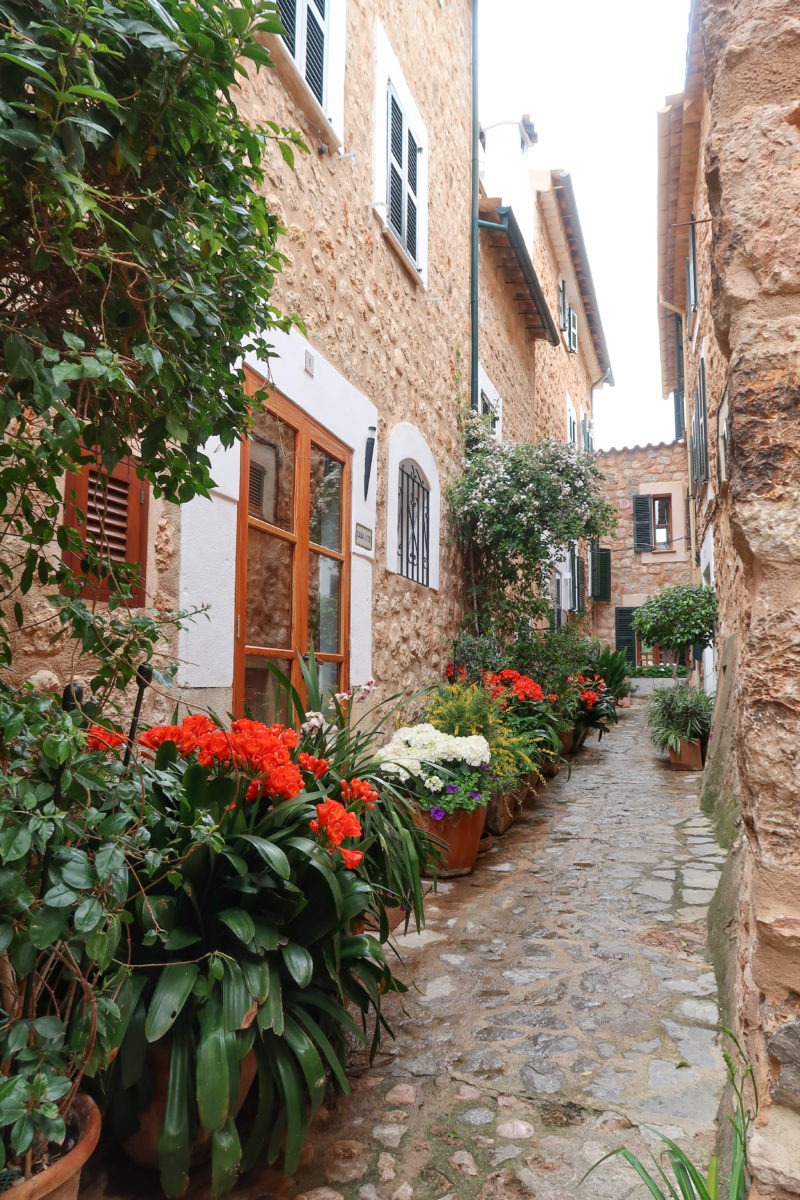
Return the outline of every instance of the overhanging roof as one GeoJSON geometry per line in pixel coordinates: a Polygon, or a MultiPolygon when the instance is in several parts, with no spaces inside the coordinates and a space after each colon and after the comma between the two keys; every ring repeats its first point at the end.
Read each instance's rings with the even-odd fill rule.
{"type": "Polygon", "coordinates": [[[501,269],[512,293],[525,330],[531,340],[545,340],[556,346],[559,342],[559,330],[550,312],[523,235],[511,208],[503,205],[497,200],[481,197],[479,212],[481,221],[490,222],[497,228],[487,229],[485,225],[480,227],[490,247],[499,260],[501,269]]]}
{"type": "Polygon", "coordinates": [[[569,173],[557,170],[550,172],[551,186],[557,202],[561,221],[563,226],[594,350],[602,372],[607,375],[607,380],[613,387],[613,379],[609,354],[600,317],[600,313],[577,209],[573,186],[569,173]]]}
{"type": "Polygon", "coordinates": [[[663,394],[667,395],[677,384],[677,369],[674,315],[686,312],[686,286],[685,261],[689,252],[689,235],[697,178],[701,145],[701,127],[703,111],[703,57],[696,3],[692,3],[690,18],[685,89],[683,93],[668,97],[658,117],[658,314],[663,394]]]}

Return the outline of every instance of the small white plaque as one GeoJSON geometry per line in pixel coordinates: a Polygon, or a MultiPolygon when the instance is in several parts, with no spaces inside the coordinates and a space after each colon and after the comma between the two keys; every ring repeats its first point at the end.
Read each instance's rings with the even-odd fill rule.
{"type": "Polygon", "coordinates": [[[355,545],[359,548],[369,551],[373,550],[373,530],[361,524],[356,523],[355,528],[355,545]]]}

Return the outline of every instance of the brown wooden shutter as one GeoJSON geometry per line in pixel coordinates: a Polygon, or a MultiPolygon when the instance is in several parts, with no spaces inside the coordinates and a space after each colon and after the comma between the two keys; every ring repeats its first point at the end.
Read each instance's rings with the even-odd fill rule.
{"type": "MultiPolygon", "coordinates": [[[[147,547],[148,487],[136,475],[136,464],[128,459],[116,466],[109,475],[92,464],[79,473],[67,475],[65,493],[65,523],[79,531],[82,537],[93,542],[100,554],[111,563],[134,564],[139,568],[139,586],[133,589],[129,603],[137,607],[145,603],[145,578],[147,547]]],[[[97,583],[88,578],[80,596],[107,601],[112,591],[108,581],[97,583]]],[[[65,563],[76,575],[82,572],[80,555],[68,551],[64,556],[65,563]]]]}

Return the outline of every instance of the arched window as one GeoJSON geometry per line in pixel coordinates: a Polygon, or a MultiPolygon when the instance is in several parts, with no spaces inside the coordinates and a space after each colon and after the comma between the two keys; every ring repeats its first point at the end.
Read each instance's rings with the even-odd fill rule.
{"type": "Polygon", "coordinates": [[[428,482],[415,461],[407,459],[400,463],[398,475],[398,522],[397,539],[398,573],[425,586],[430,586],[430,489],[428,482]]]}
{"type": "Polygon", "coordinates": [[[423,586],[439,589],[439,560],[441,491],[436,463],[429,447],[419,430],[411,423],[401,422],[393,428],[390,435],[387,486],[386,566],[388,570],[423,586]]]}

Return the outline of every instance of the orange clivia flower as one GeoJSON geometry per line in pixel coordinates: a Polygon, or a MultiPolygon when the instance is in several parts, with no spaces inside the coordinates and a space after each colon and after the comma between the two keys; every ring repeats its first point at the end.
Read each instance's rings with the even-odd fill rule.
{"type": "Polygon", "coordinates": [[[331,850],[335,849],[347,837],[361,836],[362,832],[362,827],[356,815],[350,812],[338,801],[330,799],[324,802],[316,805],[317,819],[310,822],[309,826],[313,833],[326,833],[331,850]]]}
{"type": "Polygon", "coordinates": [[[359,865],[364,856],[363,851],[357,850],[349,850],[339,846],[339,849],[346,869],[352,869],[359,865]]]}
{"type": "Polygon", "coordinates": [[[309,772],[317,779],[321,778],[329,769],[329,762],[324,758],[317,758],[307,753],[303,752],[298,755],[298,765],[305,771],[309,772]]]}
{"type": "Polygon", "coordinates": [[[547,698],[548,702],[552,703],[556,703],[558,699],[557,693],[548,693],[547,698]]]}
{"type": "MultiPolygon", "coordinates": [[[[349,786],[350,798],[354,801],[360,802],[366,810],[371,810],[375,805],[378,799],[378,792],[374,790],[369,782],[356,778],[349,780],[349,786]]],[[[346,781],[342,781],[343,787],[346,781]]]]}
{"type": "Polygon", "coordinates": [[[93,724],[87,731],[87,748],[91,751],[97,751],[115,749],[127,741],[126,737],[116,730],[107,728],[98,724],[93,724]]]}

